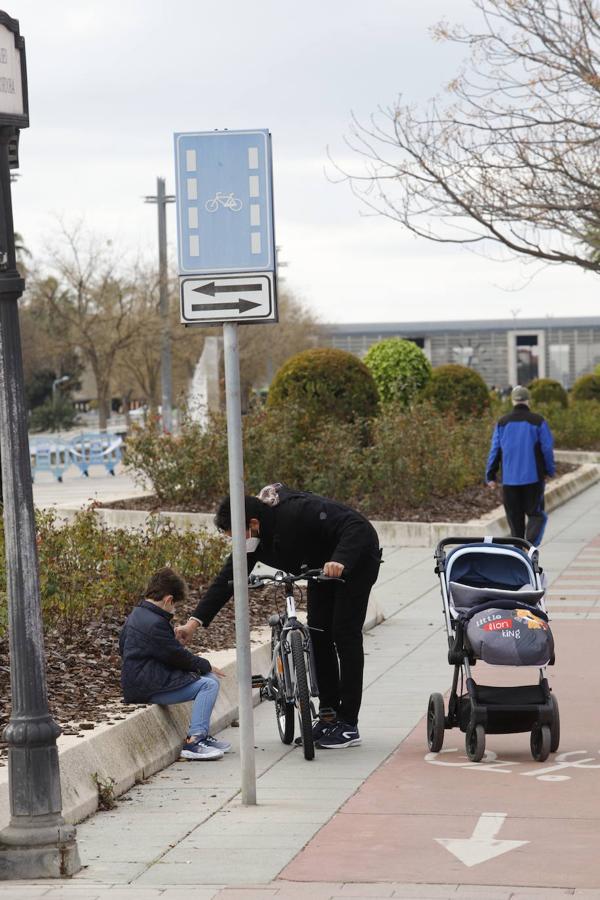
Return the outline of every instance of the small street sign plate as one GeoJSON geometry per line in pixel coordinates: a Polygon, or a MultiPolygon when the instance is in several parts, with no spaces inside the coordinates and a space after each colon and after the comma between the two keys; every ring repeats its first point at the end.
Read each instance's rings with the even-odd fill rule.
{"type": "Polygon", "coordinates": [[[197,324],[214,325],[232,321],[238,324],[269,322],[277,322],[277,308],[275,300],[275,286],[273,273],[247,273],[226,276],[212,275],[180,278],[181,302],[181,322],[187,324],[197,324]]]}
{"type": "Polygon", "coordinates": [[[215,274],[258,272],[274,272],[276,268],[273,211],[271,136],[267,130],[221,131],[175,134],[176,183],[178,234],[179,274],[215,274]]]}

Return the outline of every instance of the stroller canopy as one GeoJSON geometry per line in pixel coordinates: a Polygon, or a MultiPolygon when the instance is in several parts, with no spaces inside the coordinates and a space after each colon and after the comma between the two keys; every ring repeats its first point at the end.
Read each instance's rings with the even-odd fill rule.
{"type": "Polygon", "coordinates": [[[469,544],[455,549],[448,556],[446,568],[446,578],[448,586],[451,581],[474,587],[489,588],[497,588],[503,590],[518,590],[526,586],[537,587],[535,574],[530,558],[517,548],[478,544],[469,544]]]}

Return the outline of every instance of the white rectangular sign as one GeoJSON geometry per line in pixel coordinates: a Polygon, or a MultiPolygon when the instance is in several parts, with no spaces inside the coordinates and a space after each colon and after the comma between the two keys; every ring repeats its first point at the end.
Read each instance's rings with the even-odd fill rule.
{"type": "Polygon", "coordinates": [[[15,34],[4,25],[0,23],[0,113],[11,115],[21,115],[25,113],[24,107],[20,50],[15,47],[15,34]]]}
{"type": "Polygon", "coordinates": [[[185,276],[180,278],[181,306],[181,322],[187,324],[221,324],[225,322],[248,323],[273,322],[277,321],[277,310],[273,272],[226,275],[185,276]]]}

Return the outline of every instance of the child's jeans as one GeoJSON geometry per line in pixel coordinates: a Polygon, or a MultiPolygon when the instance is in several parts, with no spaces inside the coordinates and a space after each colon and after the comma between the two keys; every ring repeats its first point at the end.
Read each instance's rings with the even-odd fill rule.
{"type": "Polygon", "coordinates": [[[220,686],[218,677],[212,673],[208,673],[195,681],[175,690],[158,692],[151,696],[150,702],[160,705],[172,705],[193,700],[192,715],[187,735],[205,737],[209,734],[210,718],[219,692],[220,686]]]}

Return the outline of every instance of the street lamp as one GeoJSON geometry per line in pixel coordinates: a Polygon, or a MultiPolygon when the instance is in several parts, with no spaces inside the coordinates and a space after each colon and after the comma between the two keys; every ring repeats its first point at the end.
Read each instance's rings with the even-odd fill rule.
{"type": "Polygon", "coordinates": [[[57,387],[61,384],[65,383],[69,381],[71,377],[70,375],[63,375],[53,380],[52,387],[52,406],[55,407],[55,396],[57,387]]]}
{"type": "Polygon", "coordinates": [[[163,430],[167,432],[172,432],[172,372],[169,304],[167,280],[167,248],[166,225],[166,205],[175,201],[175,196],[166,194],[164,178],[157,177],[157,194],[145,196],[145,203],[157,203],[158,217],[159,278],[159,299],[162,324],[161,359],[162,413],[163,430]]]}
{"type": "Polygon", "coordinates": [[[0,10],[0,57],[4,89],[0,92],[0,450],[4,499],[3,507],[7,573],[8,621],[11,673],[11,718],[2,736],[8,745],[10,824],[0,832],[0,879],[56,877],[74,874],[80,867],[74,827],[63,822],[58,755],[56,740],[61,731],[48,710],[36,538],[19,325],[18,302],[25,285],[17,269],[12,210],[10,172],[18,129],[29,126],[24,39],[19,35],[19,22],[0,10]]]}

